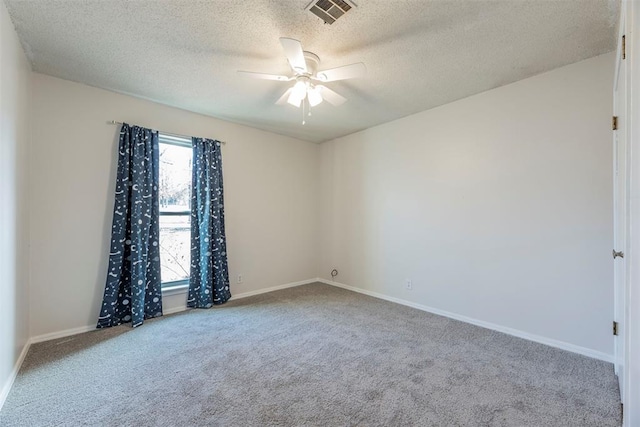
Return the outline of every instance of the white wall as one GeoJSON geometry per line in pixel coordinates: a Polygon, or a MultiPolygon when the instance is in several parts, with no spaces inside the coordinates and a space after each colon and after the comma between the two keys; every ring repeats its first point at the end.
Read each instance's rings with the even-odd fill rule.
{"type": "MultiPolygon", "coordinates": [[[[122,120],[174,133],[212,137],[228,141],[223,150],[231,279],[242,272],[245,284],[232,284],[233,294],[243,293],[329,274],[334,267],[340,270],[339,282],[529,334],[567,343],[607,357],[612,353],[611,214],[611,99],[612,55],[604,55],[327,143],[321,146],[55,78],[33,73],[32,151],[30,158],[31,310],[31,337],[94,326],[102,296],[108,253],[118,127],[105,124],[108,119],[122,120]],[[404,290],[405,278],[413,280],[413,291],[404,290]]],[[[184,305],[184,294],[165,298],[166,310],[184,305]]]]}
{"type": "Polygon", "coordinates": [[[30,66],[25,56],[3,2],[0,2],[0,409],[9,388],[17,361],[28,339],[28,242],[29,238],[27,185],[29,129],[30,66]]]}
{"type": "MultiPolygon", "coordinates": [[[[319,252],[317,241],[319,170],[319,145],[309,143],[134,98],[39,74],[33,73],[34,109],[31,188],[31,264],[32,270],[31,335],[35,336],[95,325],[104,289],[108,256],[110,227],[112,216],[118,127],[105,123],[112,119],[145,126],[171,133],[208,137],[228,141],[223,149],[226,219],[232,294],[237,294],[316,277],[319,252]],[[244,275],[244,283],[238,286],[232,279],[240,272],[244,275]]],[[[165,310],[185,304],[185,294],[165,298],[165,310]]]]}
{"type": "Polygon", "coordinates": [[[321,148],[321,204],[322,238],[321,277],[329,279],[332,267],[339,270],[338,282],[533,335],[574,345],[607,359],[612,353],[613,286],[612,281],[612,162],[611,131],[613,54],[606,54],[323,144],[321,148]],[[413,291],[404,289],[405,278],[413,280],[413,291]]]}

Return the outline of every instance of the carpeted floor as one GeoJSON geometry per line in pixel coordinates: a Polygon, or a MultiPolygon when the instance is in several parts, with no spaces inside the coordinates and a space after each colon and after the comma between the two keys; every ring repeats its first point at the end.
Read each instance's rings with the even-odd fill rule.
{"type": "Polygon", "coordinates": [[[619,395],[613,365],[323,284],[313,284],[234,301],[210,310],[191,311],[148,321],[135,331],[126,325],[33,345],[0,416],[0,426],[190,426],[581,426],[620,426],[619,395]]]}

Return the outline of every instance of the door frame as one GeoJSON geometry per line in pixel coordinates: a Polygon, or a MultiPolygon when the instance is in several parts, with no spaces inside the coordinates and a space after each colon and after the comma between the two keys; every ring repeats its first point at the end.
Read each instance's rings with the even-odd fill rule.
{"type": "MultiPolygon", "coordinates": [[[[613,220],[613,250],[627,252],[628,231],[629,201],[627,196],[629,185],[628,179],[629,175],[628,162],[629,153],[628,132],[628,87],[627,62],[622,55],[623,46],[622,41],[625,36],[625,8],[621,8],[613,85],[613,116],[617,117],[618,128],[612,130],[613,162],[613,207],[614,211],[613,220]],[[621,142],[625,146],[621,154],[620,146],[621,142]],[[622,91],[618,88],[623,84],[622,91]],[[619,158],[622,153],[623,159],[619,158]]],[[[626,393],[624,383],[626,359],[625,355],[626,343],[625,337],[627,314],[627,297],[628,281],[626,258],[614,259],[613,265],[614,283],[614,320],[617,324],[619,336],[614,336],[614,369],[619,380],[621,400],[624,404],[626,393]]]]}
{"type": "Polygon", "coordinates": [[[623,388],[625,399],[623,413],[623,426],[640,426],[640,43],[635,42],[635,35],[640,33],[640,2],[623,0],[621,3],[620,26],[624,25],[625,30],[627,87],[627,136],[628,179],[629,226],[625,254],[628,277],[625,290],[627,310],[625,314],[625,327],[621,334],[625,343],[623,388]]]}

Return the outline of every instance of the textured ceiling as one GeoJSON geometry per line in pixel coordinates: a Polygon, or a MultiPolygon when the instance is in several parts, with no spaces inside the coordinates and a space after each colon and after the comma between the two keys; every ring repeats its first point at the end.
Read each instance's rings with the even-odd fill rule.
{"type": "Polygon", "coordinates": [[[358,5],[330,27],[304,9],[309,0],[187,1],[4,0],[35,71],[94,86],[150,99],[158,102],[314,142],[325,141],[513,82],[548,70],[613,50],[618,2],[611,0],[506,0],[498,1],[390,0],[357,0],[358,5]],[[301,111],[295,107],[274,105],[289,83],[251,79],[236,73],[236,69],[278,74],[290,74],[278,37],[293,37],[321,58],[321,69],[363,61],[369,70],[365,78],[326,84],[349,100],[337,108],[325,102],[314,108],[305,126],[301,125],[301,111]]]}

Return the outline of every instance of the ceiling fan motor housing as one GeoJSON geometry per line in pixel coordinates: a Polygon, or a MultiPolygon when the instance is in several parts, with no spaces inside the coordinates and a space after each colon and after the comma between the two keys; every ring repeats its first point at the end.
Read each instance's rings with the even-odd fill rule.
{"type": "Polygon", "coordinates": [[[320,59],[317,55],[313,53],[308,51],[303,51],[305,62],[307,66],[307,73],[308,75],[315,76],[317,72],[320,61],[320,59]]]}

